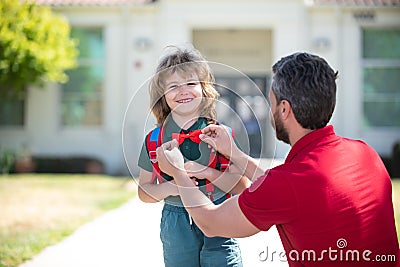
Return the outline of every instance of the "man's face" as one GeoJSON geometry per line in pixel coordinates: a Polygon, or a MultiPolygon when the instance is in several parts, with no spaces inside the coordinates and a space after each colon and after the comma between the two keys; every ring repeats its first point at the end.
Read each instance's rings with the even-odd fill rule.
{"type": "Polygon", "coordinates": [[[289,134],[283,123],[278,107],[279,107],[280,103],[277,103],[276,97],[272,90],[270,88],[269,96],[271,107],[270,120],[273,128],[274,126],[276,133],[276,135],[277,139],[284,142],[285,143],[290,144],[289,135],[289,134]]]}

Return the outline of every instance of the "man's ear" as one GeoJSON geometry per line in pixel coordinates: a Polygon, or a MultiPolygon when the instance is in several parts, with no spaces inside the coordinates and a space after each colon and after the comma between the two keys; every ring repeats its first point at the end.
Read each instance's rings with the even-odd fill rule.
{"type": "Polygon", "coordinates": [[[291,106],[289,102],[286,100],[282,100],[280,104],[280,108],[279,112],[281,113],[281,117],[282,119],[286,119],[289,115],[291,110],[291,106]]]}

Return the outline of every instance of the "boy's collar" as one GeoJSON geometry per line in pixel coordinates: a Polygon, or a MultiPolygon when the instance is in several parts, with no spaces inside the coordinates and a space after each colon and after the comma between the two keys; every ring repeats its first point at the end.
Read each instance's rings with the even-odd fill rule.
{"type": "Polygon", "coordinates": [[[208,123],[205,117],[199,117],[193,125],[188,128],[189,129],[184,130],[179,126],[176,123],[173,119],[171,115],[170,118],[170,119],[164,123],[164,127],[166,132],[173,132],[178,133],[182,131],[185,133],[186,133],[190,132],[194,130],[201,129],[207,126],[208,123]]]}

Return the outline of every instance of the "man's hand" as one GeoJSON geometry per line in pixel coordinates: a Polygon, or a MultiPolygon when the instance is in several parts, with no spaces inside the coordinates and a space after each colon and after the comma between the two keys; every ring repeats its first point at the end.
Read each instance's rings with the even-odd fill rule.
{"type": "Polygon", "coordinates": [[[174,138],[174,140],[165,143],[156,149],[157,155],[158,164],[161,171],[169,175],[174,177],[177,173],[182,172],[186,172],[184,166],[184,160],[182,155],[178,147],[178,142],[174,138]]]}
{"type": "Polygon", "coordinates": [[[255,181],[255,179],[264,174],[265,170],[259,166],[258,161],[254,159],[247,155],[238,148],[233,139],[228,131],[224,126],[220,125],[210,125],[202,130],[202,134],[199,136],[201,140],[226,157],[229,158],[232,163],[236,165],[237,169],[242,174],[248,178],[252,181],[255,181]]]}
{"type": "Polygon", "coordinates": [[[214,149],[225,156],[225,157],[230,158],[238,149],[233,139],[228,131],[224,126],[220,125],[210,125],[202,130],[202,134],[199,136],[202,141],[206,143],[214,149]]]}

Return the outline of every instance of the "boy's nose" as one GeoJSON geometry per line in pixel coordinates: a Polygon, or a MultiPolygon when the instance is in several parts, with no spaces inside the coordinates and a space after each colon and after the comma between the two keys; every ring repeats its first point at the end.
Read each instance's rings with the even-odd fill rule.
{"type": "Polygon", "coordinates": [[[179,91],[184,91],[188,88],[188,84],[187,83],[183,83],[178,86],[179,91]]]}

